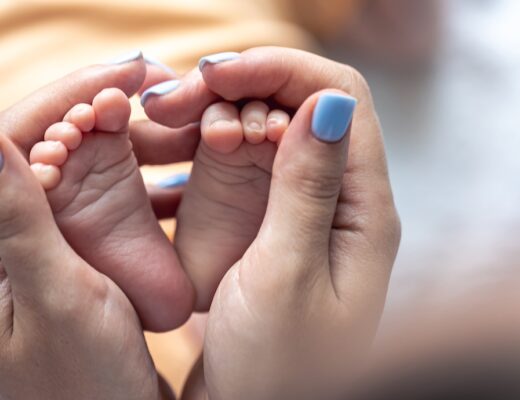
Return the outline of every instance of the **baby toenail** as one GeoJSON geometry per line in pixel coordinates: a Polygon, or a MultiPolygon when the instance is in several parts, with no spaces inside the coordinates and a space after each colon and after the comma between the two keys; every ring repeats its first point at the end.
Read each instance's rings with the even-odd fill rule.
{"type": "Polygon", "coordinates": [[[261,131],[263,128],[261,124],[255,121],[248,123],[248,128],[253,131],[261,131]]]}
{"type": "Polygon", "coordinates": [[[213,120],[210,124],[210,127],[228,127],[232,125],[233,125],[233,121],[222,119],[218,119],[214,121],[213,120]]]}

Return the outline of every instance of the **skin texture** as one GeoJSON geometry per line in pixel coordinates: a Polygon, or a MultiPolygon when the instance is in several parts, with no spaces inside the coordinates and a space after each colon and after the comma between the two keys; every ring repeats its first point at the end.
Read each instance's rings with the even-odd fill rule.
{"type": "MultiPolygon", "coordinates": [[[[184,76],[180,90],[162,98],[149,98],[145,110],[174,129],[169,129],[146,123],[132,127],[131,136],[141,162],[151,162],[154,153],[158,162],[170,162],[190,156],[195,149],[188,142],[180,151],[167,153],[168,145],[185,136],[207,107],[221,96],[230,102],[249,97],[262,98],[272,97],[278,103],[298,111],[283,139],[275,160],[266,217],[254,242],[221,282],[211,310],[205,349],[204,377],[195,373],[187,392],[216,399],[321,398],[335,394],[337,387],[355,367],[375,330],[385,295],[388,279],[399,241],[399,224],[390,189],[380,131],[367,87],[362,78],[350,68],[306,53],[284,49],[253,49],[242,55],[241,61],[205,67],[202,80],[199,71],[184,76]],[[317,98],[314,92],[333,87],[355,96],[359,101],[352,128],[352,136],[332,145],[317,141],[309,132],[310,117],[317,98]],[[159,132],[154,145],[162,141],[163,147],[146,146],[146,133],[159,132]],[[221,359],[232,360],[223,365],[221,359]]],[[[48,365],[48,369],[32,371],[34,358],[23,358],[24,350],[14,347],[1,354],[8,390],[18,390],[26,371],[46,384],[23,387],[30,399],[38,389],[38,398],[78,397],[78,390],[88,386],[96,386],[95,398],[129,398],[136,393],[136,384],[152,398],[157,392],[155,370],[146,368],[136,369],[137,359],[147,359],[138,339],[120,351],[126,360],[96,347],[102,340],[82,346],[74,334],[99,321],[81,308],[88,293],[78,290],[48,292],[43,266],[56,260],[56,253],[46,253],[52,246],[49,227],[42,218],[50,218],[50,211],[24,204],[38,212],[28,225],[25,218],[6,218],[0,248],[13,300],[21,304],[3,308],[7,316],[14,314],[12,332],[46,332],[45,338],[33,337],[29,343],[39,343],[46,338],[52,345],[44,346],[43,354],[30,352],[39,359],[37,365],[48,365]],[[70,359],[58,358],[65,351],[74,351],[86,374],[79,382],[76,374],[53,379],[53,368],[69,370],[70,359]],[[50,309],[60,315],[69,303],[74,315],[82,315],[81,325],[63,325],[63,321],[79,321],[71,316],[55,322],[47,311],[44,293],[52,299],[50,309]],[[97,373],[109,370],[110,386],[90,378],[90,361],[94,354],[108,355],[96,361],[97,373]],[[40,308],[25,319],[21,314],[27,301],[16,292],[30,297],[39,295],[33,303],[40,308]],[[32,328],[29,322],[39,318],[50,322],[42,331],[32,328]],[[36,267],[27,261],[27,253],[40,255],[36,267]],[[19,368],[9,364],[13,354],[19,354],[19,368]],[[65,339],[53,333],[67,326],[65,339]],[[45,227],[45,233],[29,231],[37,226],[45,227]],[[64,348],[64,343],[75,343],[72,349],[64,348]],[[118,394],[106,392],[117,387],[118,394]],[[78,295],[81,301],[71,301],[78,295]],[[124,396],[120,391],[130,389],[124,396]]],[[[0,118],[0,126],[27,155],[31,147],[42,138],[42,132],[53,123],[59,121],[75,103],[90,103],[98,91],[73,78],[33,98],[23,107],[15,107],[7,118],[0,118]],[[39,111],[60,88],[75,89],[48,112],[39,111]],[[27,118],[27,111],[40,112],[41,118],[27,118]]],[[[54,270],[52,285],[77,289],[71,276],[82,267],[54,270]]],[[[93,287],[81,273],[78,287],[93,287]]],[[[13,207],[20,204],[11,197],[5,202],[13,207]]],[[[64,268],[61,248],[58,268],[64,268]]],[[[133,68],[146,70],[139,60],[133,68]]],[[[114,324],[107,323],[114,338],[114,324]]],[[[38,203],[36,194],[27,198],[38,203]]],[[[109,351],[119,348],[110,342],[109,351]]],[[[137,90],[143,84],[141,80],[135,84],[137,90]]],[[[8,215],[19,215],[11,208],[8,215]]],[[[102,75],[101,82],[111,80],[102,75]]],[[[116,83],[103,87],[119,87],[116,83]]]]}
{"type": "Polygon", "coordinates": [[[77,399],[159,399],[158,379],[146,346],[139,321],[128,299],[112,281],[97,272],[76,254],[64,239],[55,223],[43,190],[16,147],[4,136],[0,136],[0,147],[5,163],[0,175],[0,254],[1,260],[0,278],[0,384],[3,398],[46,399],[72,398],[77,399]]]}
{"type": "Polygon", "coordinates": [[[201,123],[202,140],[195,156],[190,180],[185,190],[182,202],[177,214],[177,229],[175,235],[175,245],[184,267],[188,273],[196,289],[197,299],[195,308],[199,311],[207,311],[220,281],[231,265],[238,260],[256,237],[266,210],[273,161],[277,148],[276,142],[288,126],[289,116],[281,110],[274,110],[279,121],[274,130],[267,125],[268,107],[265,103],[256,101],[245,105],[240,112],[236,106],[230,103],[222,102],[211,105],[204,113],[201,123]],[[267,140],[268,130],[273,138],[274,142],[267,140]],[[251,134],[255,137],[253,141],[247,139],[251,134]]]}
{"type": "Polygon", "coordinates": [[[193,288],[182,268],[172,245],[160,227],[153,213],[129,138],[128,129],[130,113],[130,102],[120,89],[104,89],[93,100],[92,105],[81,104],[73,107],[66,116],[67,121],[51,125],[46,132],[63,132],[71,124],[77,128],[74,132],[79,138],[69,135],[68,139],[74,146],[79,141],[79,145],[70,155],[64,142],[51,140],[36,143],[30,153],[32,167],[44,188],[58,226],[75,251],[98,270],[111,278],[128,296],[135,308],[145,329],[157,331],[167,331],[182,325],[191,314],[193,307],[193,288]],[[54,180],[40,171],[53,165],[57,176],[54,180]]]}
{"type": "MultiPolygon", "coordinates": [[[[110,280],[93,269],[70,248],[56,226],[42,188],[28,167],[26,160],[33,145],[42,140],[46,127],[59,122],[74,104],[92,103],[95,95],[105,88],[116,87],[129,96],[139,89],[148,70],[141,58],[128,64],[91,66],[75,72],[41,89],[0,114],[0,150],[3,154],[4,166],[0,173],[0,292],[0,385],[3,397],[10,398],[138,399],[173,398],[164,382],[159,384],[156,371],[151,362],[137,317],[126,297],[110,280]]],[[[198,143],[198,128],[189,127],[177,130],[160,127],[148,120],[131,125],[131,136],[141,164],[153,161],[150,155],[155,154],[158,164],[190,159],[198,143]],[[147,140],[152,129],[157,135],[147,140]]],[[[160,200],[169,199],[170,209],[180,200],[181,191],[161,193],[160,200]]],[[[152,76],[157,73],[153,68],[148,68],[152,76]]]]}
{"type": "Polygon", "coordinates": [[[187,388],[187,393],[204,393],[214,400],[251,399],[326,398],[338,395],[363,358],[377,327],[400,238],[400,226],[389,182],[381,131],[367,84],[358,72],[349,67],[301,51],[276,48],[256,48],[242,53],[240,59],[204,67],[201,78],[195,71],[183,77],[178,90],[163,96],[149,98],[144,108],[150,117],[171,127],[180,127],[200,118],[205,108],[219,96],[231,102],[246,98],[268,98],[280,105],[297,111],[281,142],[274,161],[267,211],[257,236],[242,258],[233,265],[220,284],[210,310],[204,353],[204,378],[192,378],[195,385],[205,385],[206,389],[187,388]],[[350,134],[340,142],[328,144],[316,140],[309,129],[315,104],[323,90],[345,93],[358,99],[350,134]]]}
{"type": "MultiPolygon", "coordinates": [[[[152,84],[175,77],[175,75],[164,71],[160,68],[147,64],[140,58],[132,62],[116,65],[93,65],[74,72],[44,87],[7,109],[0,111],[0,133],[11,139],[25,157],[29,159],[29,152],[36,143],[42,140],[42,133],[50,126],[63,120],[70,109],[77,104],[89,105],[99,92],[107,88],[120,88],[128,97],[145,89],[144,84],[152,84]]],[[[167,128],[151,121],[146,120],[130,123],[130,137],[137,160],[140,165],[149,164],[165,164],[192,160],[200,138],[200,130],[198,124],[188,124],[178,129],[167,128]]],[[[160,191],[151,194],[152,205],[157,213],[171,215],[180,201],[183,192],[178,190],[160,191]],[[168,207],[164,207],[167,199],[168,207]]]]}

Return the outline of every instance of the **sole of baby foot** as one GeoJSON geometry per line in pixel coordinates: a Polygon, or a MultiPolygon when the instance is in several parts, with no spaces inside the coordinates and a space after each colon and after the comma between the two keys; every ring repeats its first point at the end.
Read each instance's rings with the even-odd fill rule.
{"type": "Polygon", "coordinates": [[[180,326],[191,314],[193,303],[193,289],[171,244],[161,229],[152,210],[129,138],[128,125],[130,114],[130,104],[124,93],[116,89],[106,89],[98,94],[91,105],[82,104],[72,108],[66,116],[65,121],[51,126],[45,134],[45,141],[35,145],[30,157],[33,169],[47,192],[48,199],[59,227],[76,252],[97,269],[118,284],[134,305],[146,330],[163,331],[180,326]]]}
{"type": "Polygon", "coordinates": [[[175,245],[182,262],[194,285],[197,297],[195,309],[199,311],[208,310],[218,285],[225,273],[244,253],[256,236],[265,214],[271,179],[271,170],[277,149],[277,144],[289,122],[289,116],[281,111],[270,111],[263,102],[253,102],[246,105],[240,113],[234,105],[227,103],[217,103],[208,108],[202,119],[201,128],[202,140],[195,156],[190,181],[187,186],[177,216],[177,228],[175,238],[175,245]]]}

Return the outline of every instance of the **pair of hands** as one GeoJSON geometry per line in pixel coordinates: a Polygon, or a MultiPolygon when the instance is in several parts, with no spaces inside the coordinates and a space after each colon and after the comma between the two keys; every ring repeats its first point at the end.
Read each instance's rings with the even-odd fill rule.
{"type": "MultiPolygon", "coordinates": [[[[182,77],[180,88],[170,94],[149,98],[144,108],[150,117],[170,128],[149,121],[133,123],[130,133],[139,162],[147,165],[191,160],[199,140],[193,126],[207,106],[221,97],[232,102],[245,98],[270,98],[287,108],[298,109],[275,160],[267,215],[256,240],[221,282],[210,311],[204,354],[204,368],[198,363],[184,392],[185,399],[248,399],[323,398],[337,393],[355,367],[374,333],[384,302],[389,276],[399,242],[399,224],[390,188],[380,128],[364,78],[351,68],[301,51],[275,48],[257,48],[245,52],[234,62],[205,66],[202,76],[197,69],[182,77]],[[339,89],[359,99],[349,137],[331,145],[316,140],[310,132],[311,115],[321,90],[339,89]]],[[[0,137],[4,166],[0,176],[0,255],[5,272],[0,289],[0,360],[0,393],[8,398],[63,398],[152,399],[160,397],[158,378],[149,357],[139,324],[127,298],[112,282],[89,266],[72,251],[58,231],[42,190],[34,192],[35,181],[10,142],[0,137]]],[[[0,115],[0,132],[18,146],[24,156],[49,125],[59,120],[74,103],[89,102],[102,88],[119,87],[129,96],[158,81],[173,78],[138,59],[127,64],[89,67],[46,87],[0,115]]],[[[163,215],[179,201],[181,192],[156,192],[151,195],[158,214],[163,215]]]]}

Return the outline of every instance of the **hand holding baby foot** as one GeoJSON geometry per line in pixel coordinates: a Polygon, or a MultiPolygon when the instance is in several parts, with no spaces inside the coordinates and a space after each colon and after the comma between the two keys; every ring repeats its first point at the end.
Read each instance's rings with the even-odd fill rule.
{"type": "Polygon", "coordinates": [[[376,331],[400,237],[400,228],[389,182],[380,128],[368,88],[362,77],[349,67],[300,51],[275,48],[257,48],[215,63],[203,63],[202,73],[206,88],[192,76],[185,78],[174,92],[148,100],[145,106],[147,113],[174,127],[197,119],[212,98],[208,93],[215,93],[232,102],[245,98],[270,98],[287,108],[299,109],[283,136],[274,159],[266,213],[259,232],[241,259],[236,262],[220,283],[211,307],[205,341],[203,368],[196,369],[187,387],[186,398],[207,394],[213,400],[249,399],[253,400],[337,398],[357,369],[376,331]],[[192,100],[193,108],[182,115],[160,112],[174,109],[186,97],[192,100]],[[353,114],[355,102],[349,94],[358,99],[356,110],[353,114]]]}
{"type": "Polygon", "coordinates": [[[44,141],[35,144],[30,153],[31,167],[45,189],[58,226],[68,241],[78,254],[112,279],[120,286],[133,303],[145,328],[153,330],[168,330],[181,325],[191,313],[193,293],[192,288],[169,241],[162,231],[153,213],[132,149],[129,137],[130,104],[125,94],[117,89],[105,89],[94,98],[92,104],[79,104],[72,107],[61,122],[51,125],[45,133],[44,141]]]}
{"type": "Polygon", "coordinates": [[[182,203],[177,213],[177,229],[175,237],[175,246],[186,270],[192,280],[197,294],[196,309],[200,311],[208,310],[218,285],[225,273],[242,255],[256,237],[265,213],[270,186],[272,165],[277,149],[277,145],[289,123],[289,116],[281,110],[270,110],[264,102],[254,101],[245,105],[240,112],[234,104],[223,102],[213,104],[204,112],[201,123],[202,140],[195,156],[190,180],[185,190],[182,203]]]}
{"type": "Polygon", "coordinates": [[[96,271],[76,254],[63,237],[55,223],[44,192],[17,148],[4,136],[0,135],[0,374],[0,397],[4,399],[28,399],[51,400],[61,399],[140,400],[145,399],[156,400],[160,399],[158,377],[147,349],[139,320],[126,296],[111,280],[96,271]]]}

